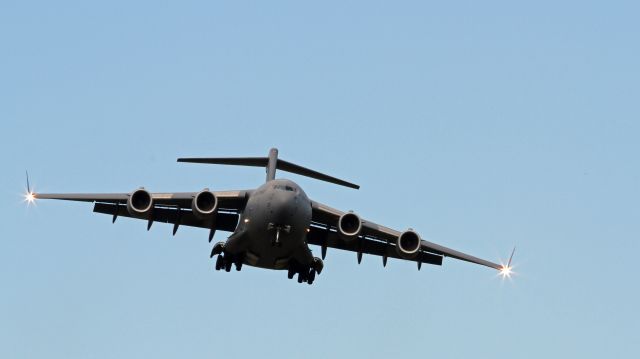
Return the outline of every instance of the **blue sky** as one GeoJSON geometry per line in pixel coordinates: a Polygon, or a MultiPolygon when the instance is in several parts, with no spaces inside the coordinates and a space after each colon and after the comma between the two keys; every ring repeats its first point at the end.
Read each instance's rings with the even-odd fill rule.
{"type": "Polygon", "coordinates": [[[450,1],[445,4],[406,1],[274,2],[113,2],[105,3],[3,1],[0,6],[0,152],[2,157],[0,263],[0,358],[245,357],[410,357],[635,357],[640,353],[636,254],[640,248],[639,136],[640,30],[637,2],[577,2],[450,1]],[[152,191],[253,188],[265,179],[260,169],[175,163],[180,156],[264,156],[270,147],[278,147],[282,158],[355,182],[363,187],[357,191],[292,175],[311,198],[400,230],[412,227],[428,239],[490,260],[504,259],[515,244],[517,277],[502,282],[491,269],[447,259],[442,267],[422,267],[391,260],[385,269],[378,257],[365,257],[359,266],[355,254],[329,250],[323,274],[309,287],[286,279],[286,273],[248,268],[228,274],[214,271],[206,231],[182,227],[174,239],[169,225],[156,224],[148,233],[144,222],[121,219],[111,226],[109,217],[93,214],[88,203],[42,202],[28,209],[21,200],[26,168],[37,191],[128,192],[142,185],[152,191]]]}

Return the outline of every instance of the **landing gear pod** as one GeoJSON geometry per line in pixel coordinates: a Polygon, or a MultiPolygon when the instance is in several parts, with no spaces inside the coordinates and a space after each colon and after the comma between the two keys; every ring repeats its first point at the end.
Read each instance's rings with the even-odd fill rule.
{"type": "Polygon", "coordinates": [[[396,245],[396,250],[399,256],[406,259],[414,258],[418,253],[420,249],[421,245],[421,238],[417,233],[412,230],[407,230],[400,235],[397,240],[396,245]]]}
{"type": "Polygon", "coordinates": [[[343,214],[338,221],[338,231],[341,237],[346,240],[352,240],[357,238],[361,231],[362,227],[362,222],[359,216],[352,212],[343,214]]]}
{"type": "Polygon", "coordinates": [[[129,196],[127,203],[127,211],[133,216],[145,216],[150,213],[153,207],[153,199],[150,193],[144,189],[141,188],[132,192],[129,196]]]}
{"type": "Polygon", "coordinates": [[[212,192],[206,189],[195,195],[192,202],[192,210],[195,216],[200,219],[204,219],[211,216],[215,215],[217,210],[218,202],[216,195],[212,192]]]}

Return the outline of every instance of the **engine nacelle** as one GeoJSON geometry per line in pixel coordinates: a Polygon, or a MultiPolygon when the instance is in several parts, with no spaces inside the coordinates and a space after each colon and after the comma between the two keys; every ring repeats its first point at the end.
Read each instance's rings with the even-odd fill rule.
{"type": "Polygon", "coordinates": [[[127,209],[129,213],[133,216],[145,216],[152,210],[153,206],[153,199],[150,193],[144,189],[139,189],[132,192],[129,196],[127,203],[127,209]]]}
{"type": "Polygon", "coordinates": [[[359,216],[352,212],[343,214],[338,221],[338,232],[343,239],[348,240],[352,240],[358,237],[362,229],[362,222],[359,216]]]}
{"type": "Polygon", "coordinates": [[[216,195],[212,192],[206,189],[194,195],[192,203],[192,209],[193,213],[196,217],[200,219],[204,219],[215,215],[217,211],[218,201],[216,195]]]}
{"type": "Polygon", "coordinates": [[[421,238],[417,233],[412,230],[407,230],[401,234],[398,238],[396,242],[396,250],[399,256],[403,258],[414,258],[418,254],[421,247],[421,238]]]}

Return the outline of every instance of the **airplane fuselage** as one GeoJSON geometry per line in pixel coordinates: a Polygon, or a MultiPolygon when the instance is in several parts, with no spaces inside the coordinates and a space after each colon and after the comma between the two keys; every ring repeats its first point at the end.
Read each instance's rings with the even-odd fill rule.
{"type": "Polygon", "coordinates": [[[291,260],[303,265],[308,265],[314,260],[305,240],[311,222],[312,210],[311,202],[304,191],[295,182],[284,179],[275,179],[265,183],[252,193],[242,214],[236,230],[226,243],[225,252],[233,254],[243,254],[245,263],[254,266],[273,269],[288,269],[291,260]]]}

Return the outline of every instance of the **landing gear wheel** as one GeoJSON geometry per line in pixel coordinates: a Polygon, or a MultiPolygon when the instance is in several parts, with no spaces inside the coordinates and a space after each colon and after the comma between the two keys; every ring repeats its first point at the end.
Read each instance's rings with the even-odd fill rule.
{"type": "Polygon", "coordinates": [[[307,283],[310,285],[314,282],[316,274],[316,273],[315,269],[311,269],[309,273],[307,283]]]}
{"type": "Polygon", "coordinates": [[[232,267],[233,263],[232,261],[225,258],[225,270],[226,272],[230,272],[232,267]]]}
{"type": "Polygon", "coordinates": [[[216,260],[215,268],[218,272],[224,265],[224,260],[222,255],[218,255],[217,259],[216,260]]]}
{"type": "Polygon", "coordinates": [[[288,272],[288,279],[292,279],[295,275],[295,270],[291,267],[289,267],[288,272]]]}
{"type": "Polygon", "coordinates": [[[239,260],[235,262],[235,265],[236,271],[240,271],[242,267],[243,262],[239,260]]]}
{"type": "Polygon", "coordinates": [[[303,279],[303,275],[300,271],[300,273],[298,273],[298,280],[297,278],[298,283],[302,283],[304,281],[303,279]]]}

